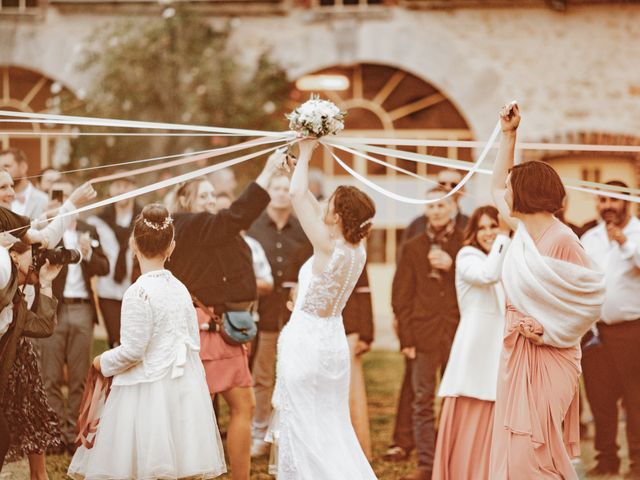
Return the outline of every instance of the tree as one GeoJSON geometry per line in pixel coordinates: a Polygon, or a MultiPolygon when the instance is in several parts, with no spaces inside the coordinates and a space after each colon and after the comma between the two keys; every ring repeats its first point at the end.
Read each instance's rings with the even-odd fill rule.
{"type": "MultiPolygon", "coordinates": [[[[73,109],[72,114],[97,117],[256,129],[284,129],[283,109],[290,87],[283,69],[273,62],[266,51],[262,52],[255,65],[249,67],[238,62],[229,42],[231,26],[216,30],[207,20],[183,7],[167,8],[161,18],[129,20],[104,29],[95,35],[79,67],[82,72],[89,73],[96,80],[79,107],[73,109]]],[[[158,137],[104,137],[82,136],[74,141],[72,163],[84,166],[104,164],[210,148],[239,140],[226,138],[176,136],[158,137]]],[[[112,131],[134,131],[113,128],[112,131]]],[[[93,131],[104,131],[109,129],[97,128],[93,131]]],[[[253,169],[249,165],[246,174],[253,169]]]]}

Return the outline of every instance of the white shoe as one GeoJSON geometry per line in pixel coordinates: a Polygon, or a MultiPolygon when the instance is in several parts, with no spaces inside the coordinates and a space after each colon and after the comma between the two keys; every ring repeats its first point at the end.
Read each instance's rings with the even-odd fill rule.
{"type": "Polygon", "coordinates": [[[254,458],[261,457],[269,454],[271,444],[261,440],[254,439],[252,443],[251,452],[251,457],[254,458]]]}

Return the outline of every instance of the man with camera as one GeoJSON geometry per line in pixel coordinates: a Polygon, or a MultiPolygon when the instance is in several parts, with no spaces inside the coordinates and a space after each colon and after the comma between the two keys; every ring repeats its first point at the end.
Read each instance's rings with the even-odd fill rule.
{"type": "MultiPolygon", "coordinates": [[[[93,327],[97,320],[97,312],[91,282],[92,276],[102,276],[109,273],[109,263],[100,243],[96,228],[80,220],[71,223],[65,231],[62,240],[50,255],[56,254],[56,261],[63,265],[60,273],[53,282],[53,292],[58,301],[58,321],[52,336],[39,340],[41,352],[41,368],[44,386],[50,405],[57,413],[67,451],[73,453],[76,434],[76,424],[84,388],[84,384],[90,365],[91,350],[93,338],[93,327]],[[62,390],[65,383],[68,387],[68,398],[65,402],[62,390]],[[67,366],[67,378],[66,382],[63,373],[65,362],[67,366]]],[[[64,179],[52,185],[52,190],[63,190],[65,200],[74,188],[69,181],[64,179]]]]}

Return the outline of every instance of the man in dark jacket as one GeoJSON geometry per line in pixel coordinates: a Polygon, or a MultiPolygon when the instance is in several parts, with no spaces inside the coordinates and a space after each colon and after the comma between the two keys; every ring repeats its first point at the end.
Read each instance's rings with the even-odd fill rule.
{"type": "MultiPolygon", "coordinates": [[[[423,233],[427,227],[428,219],[428,215],[425,211],[424,215],[420,215],[413,220],[411,222],[404,231],[402,236],[401,243],[403,244],[410,239],[423,233]]],[[[437,178],[438,185],[447,190],[451,190],[456,187],[461,181],[463,177],[460,171],[451,169],[444,169],[439,172],[437,178]]],[[[453,195],[453,202],[451,205],[453,208],[451,212],[456,227],[461,230],[465,230],[469,217],[461,212],[459,204],[461,198],[464,193],[464,187],[453,195]]]]}
{"type": "MultiPolygon", "coordinates": [[[[76,264],[64,265],[60,273],[53,282],[53,293],[58,302],[58,320],[53,335],[38,342],[41,355],[41,372],[45,389],[49,403],[59,417],[61,430],[68,451],[73,452],[75,448],[76,426],[86,378],[90,366],[94,324],[97,323],[97,312],[94,293],[91,282],[92,277],[109,274],[109,263],[102,249],[95,227],[79,220],[72,223],[64,233],[63,238],[58,247],[80,250],[82,257],[81,261],[76,264]],[[68,397],[65,402],[62,390],[65,383],[68,388],[68,397]],[[63,373],[65,363],[67,367],[67,381],[63,373]]],[[[66,196],[71,192],[73,185],[65,180],[53,184],[52,189],[63,190],[66,196]]]]}
{"type": "MultiPolygon", "coordinates": [[[[415,448],[413,428],[412,429],[411,407],[414,398],[411,383],[411,362],[406,358],[405,365],[405,371],[397,407],[395,424],[393,434],[393,443],[384,455],[384,460],[395,461],[402,461],[408,459],[411,451],[415,448]]],[[[414,219],[404,231],[397,251],[402,252],[402,246],[411,239],[422,234],[426,231],[428,223],[428,216],[426,212],[414,219]]],[[[457,229],[463,232],[470,218],[461,212],[459,203],[464,191],[464,187],[453,196],[453,201],[448,203],[452,207],[450,214],[457,229]]],[[[437,178],[438,185],[448,191],[456,187],[463,177],[459,170],[445,169],[439,172],[437,178]]],[[[397,318],[393,324],[397,327],[397,318]]]]}
{"type": "MultiPolygon", "coordinates": [[[[412,383],[415,397],[413,404],[413,426],[419,467],[415,473],[404,478],[408,480],[430,480],[432,471],[435,447],[434,400],[437,371],[443,373],[459,320],[459,315],[455,287],[455,258],[462,245],[462,234],[450,217],[451,207],[449,198],[427,205],[428,224],[426,231],[404,244],[392,288],[392,307],[399,324],[398,331],[402,352],[411,361],[412,383]]],[[[446,194],[448,190],[437,186],[429,192],[427,199],[437,199],[446,194]]]]}

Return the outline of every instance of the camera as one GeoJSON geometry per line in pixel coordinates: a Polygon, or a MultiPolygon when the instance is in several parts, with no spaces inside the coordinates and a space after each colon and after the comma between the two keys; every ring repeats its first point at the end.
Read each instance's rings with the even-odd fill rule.
{"type": "Polygon", "coordinates": [[[81,252],[76,249],[67,249],[61,246],[54,249],[42,249],[40,244],[33,244],[32,249],[33,267],[35,271],[39,271],[47,259],[51,265],[61,265],[76,264],[81,262],[82,258],[81,252]]]}

